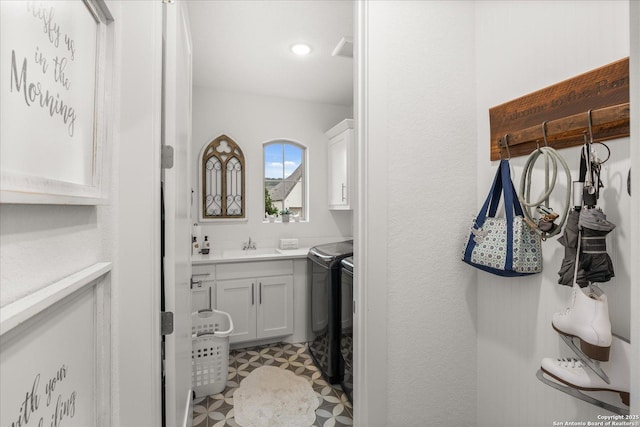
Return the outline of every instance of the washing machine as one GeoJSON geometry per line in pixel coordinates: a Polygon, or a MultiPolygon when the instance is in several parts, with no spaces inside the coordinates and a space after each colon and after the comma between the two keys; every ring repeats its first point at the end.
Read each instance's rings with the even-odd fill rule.
{"type": "Polygon", "coordinates": [[[308,348],[314,362],[328,382],[332,384],[338,384],[344,379],[344,361],[340,352],[341,340],[342,295],[341,282],[341,260],[353,255],[353,241],[349,240],[315,246],[309,250],[307,258],[308,283],[310,299],[309,320],[311,339],[308,343],[308,348]]]}
{"type": "Polygon", "coordinates": [[[349,400],[353,403],[353,319],[354,315],[353,304],[353,277],[354,271],[353,256],[345,258],[341,262],[341,324],[340,347],[340,355],[342,359],[343,371],[344,373],[341,381],[341,385],[349,400]]]}

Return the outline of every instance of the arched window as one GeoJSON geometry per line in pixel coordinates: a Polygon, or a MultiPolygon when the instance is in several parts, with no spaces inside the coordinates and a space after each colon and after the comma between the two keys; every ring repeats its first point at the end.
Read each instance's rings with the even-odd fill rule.
{"type": "Polygon", "coordinates": [[[277,140],[263,144],[264,172],[265,215],[279,215],[286,209],[303,221],[307,219],[306,200],[307,196],[306,183],[306,148],[294,142],[283,140],[277,140]]]}
{"type": "Polygon", "coordinates": [[[209,143],[202,152],[201,165],[201,215],[202,219],[239,218],[245,218],[245,160],[241,149],[232,139],[225,135],[221,135],[209,143]]]}

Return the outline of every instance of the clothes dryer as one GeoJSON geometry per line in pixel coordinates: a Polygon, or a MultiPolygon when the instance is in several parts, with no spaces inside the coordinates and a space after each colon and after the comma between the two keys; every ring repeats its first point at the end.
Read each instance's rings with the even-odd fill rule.
{"type": "Polygon", "coordinates": [[[344,372],[341,385],[349,400],[353,403],[353,319],[354,315],[353,306],[353,279],[354,271],[353,256],[341,260],[341,266],[342,270],[341,277],[341,321],[340,350],[341,362],[344,372]]]}
{"type": "Polygon", "coordinates": [[[308,283],[310,299],[309,320],[311,339],[308,343],[309,351],[316,365],[321,371],[326,380],[332,384],[337,384],[342,381],[344,374],[344,362],[340,354],[342,298],[341,279],[341,260],[353,255],[353,240],[315,246],[309,250],[307,259],[308,275],[308,283]]]}

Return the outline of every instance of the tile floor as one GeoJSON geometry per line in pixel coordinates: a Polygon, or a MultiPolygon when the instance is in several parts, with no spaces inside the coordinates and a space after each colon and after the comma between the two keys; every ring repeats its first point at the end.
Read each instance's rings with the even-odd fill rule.
{"type": "Polygon", "coordinates": [[[323,399],[316,413],[316,420],[313,426],[322,427],[339,427],[352,425],[352,407],[345,394],[339,385],[332,386],[323,379],[319,370],[314,364],[304,344],[296,344],[281,343],[273,345],[241,349],[230,351],[229,372],[226,389],[221,393],[194,400],[193,427],[238,427],[234,420],[233,403],[233,393],[243,379],[255,368],[265,365],[277,366],[291,371],[298,375],[308,379],[316,393],[323,399]]]}

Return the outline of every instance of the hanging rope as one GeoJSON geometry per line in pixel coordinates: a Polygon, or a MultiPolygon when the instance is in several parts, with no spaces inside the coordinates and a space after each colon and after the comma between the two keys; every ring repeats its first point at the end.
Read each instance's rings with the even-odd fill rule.
{"type": "Polygon", "coordinates": [[[530,225],[540,234],[543,240],[551,236],[557,235],[561,230],[566,220],[570,207],[572,184],[571,172],[565,160],[555,149],[546,146],[544,147],[539,147],[531,153],[526,162],[522,173],[518,195],[521,205],[524,207],[523,212],[530,225]],[[559,223],[547,230],[540,229],[542,222],[553,222],[558,216],[549,207],[549,197],[555,188],[558,172],[558,161],[562,166],[566,176],[566,190],[565,201],[559,223]],[[540,155],[543,155],[545,160],[545,191],[543,195],[538,201],[530,201],[532,174],[535,163],[540,155]],[[537,220],[533,218],[529,208],[536,207],[539,212],[543,214],[542,218],[537,220]],[[550,171],[549,168],[551,164],[552,168],[552,176],[549,175],[550,171]]]}

